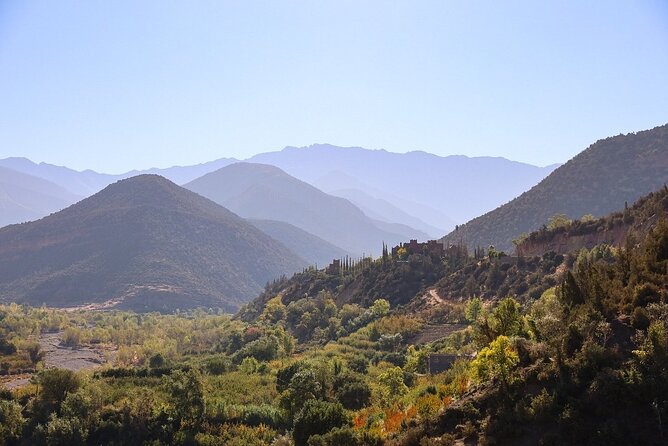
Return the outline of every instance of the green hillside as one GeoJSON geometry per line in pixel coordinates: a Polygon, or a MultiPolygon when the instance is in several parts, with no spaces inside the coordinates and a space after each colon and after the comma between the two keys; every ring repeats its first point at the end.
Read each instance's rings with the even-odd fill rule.
{"type": "Polygon", "coordinates": [[[201,306],[234,310],[257,294],[267,282],[284,274],[290,274],[305,267],[306,262],[279,243],[230,211],[161,177],[154,175],[142,175],[115,183],[96,194],[62,211],[35,222],[9,226],[0,230],[0,297],[3,301],[55,306],[69,306],[93,304],[147,311],[164,311],[201,306]]]}
{"type": "Polygon", "coordinates": [[[631,204],[640,197],[658,189],[668,181],[668,124],[650,130],[611,137],[598,141],[557,169],[537,185],[508,203],[461,226],[442,239],[447,244],[465,243],[472,249],[477,246],[486,247],[493,245],[498,249],[509,251],[513,249],[512,241],[522,234],[537,230],[556,214],[564,214],[571,219],[576,219],[588,214],[598,217],[624,209],[625,203],[631,204]]]}

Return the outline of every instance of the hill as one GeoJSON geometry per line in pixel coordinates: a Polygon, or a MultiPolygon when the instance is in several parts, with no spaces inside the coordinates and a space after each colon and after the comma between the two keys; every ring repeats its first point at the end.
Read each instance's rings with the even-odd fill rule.
{"type": "Polygon", "coordinates": [[[282,245],[236,215],[208,200],[155,175],[142,175],[112,184],[100,192],[64,210],[36,222],[9,226],[0,230],[0,297],[4,302],[12,301],[37,305],[72,306],[88,303],[104,304],[141,311],[164,311],[201,306],[233,310],[256,295],[268,281],[303,268],[305,262],[282,245]]]}
{"type": "Polygon", "coordinates": [[[79,197],[51,182],[7,168],[0,167],[0,227],[10,224],[18,223],[39,218],[64,208],[77,201],[79,197]]]}
{"type": "Polygon", "coordinates": [[[283,222],[268,220],[249,220],[249,222],[259,229],[284,245],[287,246],[301,258],[305,260],[312,265],[326,265],[334,259],[341,258],[351,254],[332,244],[293,225],[283,222]]]}
{"type": "MultiPolygon", "coordinates": [[[[247,161],[275,165],[301,180],[317,185],[326,176],[330,185],[338,185],[331,190],[353,188],[368,191],[372,189],[382,193],[373,196],[396,204],[394,197],[419,203],[440,211],[456,222],[462,222],[488,211],[513,198],[537,183],[551,172],[556,166],[539,167],[495,157],[440,156],[420,151],[404,153],[394,153],[383,150],[370,150],[359,147],[339,147],[327,144],[315,144],[307,147],[287,147],[281,151],[258,154],[247,161]],[[355,185],[358,180],[368,187],[359,187],[355,185]],[[351,176],[356,182],[350,183],[351,176]]],[[[449,221],[433,221],[429,215],[410,211],[414,215],[432,226],[450,228],[449,221]]]]}
{"type": "Polygon", "coordinates": [[[571,219],[577,219],[588,213],[598,217],[624,208],[625,203],[631,203],[668,182],[668,124],[650,130],[607,138],[596,142],[552,173],[537,185],[508,203],[463,225],[442,239],[447,244],[466,243],[469,247],[493,245],[506,252],[512,249],[512,241],[522,234],[537,230],[556,214],[564,214],[571,219]]]}
{"type": "Polygon", "coordinates": [[[364,253],[380,253],[382,243],[397,244],[406,238],[401,235],[381,230],[362,211],[347,200],[329,195],[273,166],[249,163],[236,163],[203,176],[183,186],[213,200],[245,218],[281,221],[286,222],[321,238],[332,244],[357,255],[364,253]]]}

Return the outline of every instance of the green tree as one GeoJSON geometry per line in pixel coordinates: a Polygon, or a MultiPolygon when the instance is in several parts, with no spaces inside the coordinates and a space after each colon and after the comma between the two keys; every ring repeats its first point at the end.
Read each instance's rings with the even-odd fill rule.
{"type": "Polygon", "coordinates": [[[389,313],[390,307],[390,303],[385,299],[376,299],[370,309],[374,315],[378,318],[382,317],[389,313]]]}
{"type": "Polygon", "coordinates": [[[468,321],[472,323],[476,322],[481,314],[483,306],[482,301],[479,297],[472,297],[467,303],[465,309],[465,316],[468,321]]]}
{"type": "Polygon", "coordinates": [[[316,375],[315,371],[310,368],[304,368],[293,375],[287,388],[281,395],[279,405],[286,411],[289,418],[292,419],[304,405],[308,401],[316,399],[322,399],[324,396],[324,389],[322,384],[316,375]]]}
{"type": "Polygon", "coordinates": [[[189,429],[197,428],[203,419],[205,410],[205,401],[204,390],[201,378],[198,372],[194,370],[186,371],[174,371],[167,379],[167,386],[172,402],[174,414],[184,428],[189,429]]]}
{"type": "Polygon", "coordinates": [[[381,387],[383,399],[387,402],[392,401],[404,395],[408,392],[408,388],[404,382],[404,371],[399,367],[394,366],[378,376],[378,381],[381,387]]]}
{"type": "Polygon", "coordinates": [[[76,392],[79,388],[81,383],[79,378],[74,372],[64,369],[47,369],[38,373],[36,379],[39,389],[39,394],[36,403],[43,417],[53,412],[60,413],[60,408],[62,403],[68,394],[76,392]]]}
{"type": "Polygon", "coordinates": [[[553,230],[561,228],[566,227],[571,224],[571,220],[564,214],[556,214],[548,219],[547,230],[553,230]]]}
{"type": "Polygon", "coordinates": [[[333,429],[348,426],[351,424],[350,420],[343,407],[340,403],[333,403],[317,400],[308,400],[295,418],[293,428],[293,438],[295,442],[295,446],[307,446],[310,436],[325,434],[333,429]]]}
{"type": "Polygon", "coordinates": [[[513,371],[519,362],[519,357],[517,352],[509,338],[505,336],[500,336],[487,347],[481,350],[475,359],[472,361],[471,366],[475,376],[482,381],[497,378],[499,379],[504,390],[507,390],[508,385],[511,381],[513,371]]]}
{"type": "Polygon", "coordinates": [[[13,444],[18,444],[18,440],[20,439],[26,421],[23,417],[21,407],[19,404],[13,401],[0,400],[0,446],[7,446],[13,444]]]}
{"type": "Polygon", "coordinates": [[[520,334],[523,329],[524,320],[521,311],[520,304],[514,299],[508,296],[499,302],[492,315],[494,330],[497,336],[501,335],[506,336],[515,336],[520,334]]]}

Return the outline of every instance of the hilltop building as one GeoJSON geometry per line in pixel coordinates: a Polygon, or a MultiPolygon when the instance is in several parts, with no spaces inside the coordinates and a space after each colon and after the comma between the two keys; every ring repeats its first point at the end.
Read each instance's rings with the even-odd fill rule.
{"type": "Polygon", "coordinates": [[[437,240],[430,240],[426,242],[420,243],[415,239],[411,239],[410,242],[401,244],[392,248],[392,256],[397,258],[399,249],[404,248],[409,255],[414,254],[418,254],[429,255],[439,257],[443,257],[445,254],[444,244],[437,240]]]}

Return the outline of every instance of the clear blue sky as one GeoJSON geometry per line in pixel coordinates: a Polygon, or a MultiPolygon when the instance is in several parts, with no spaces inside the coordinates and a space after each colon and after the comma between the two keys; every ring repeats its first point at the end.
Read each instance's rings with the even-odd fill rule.
{"type": "Polygon", "coordinates": [[[543,165],[567,160],[598,138],[668,123],[668,4],[663,0],[609,1],[364,1],[112,1],[0,1],[0,157],[25,156],[35,160],[112,172],[148,167],[191,164],[226,156],[245,157],[260,152],[321,142],[395,151],[423,150],[439,154],[493,155],[543,165]]]}

